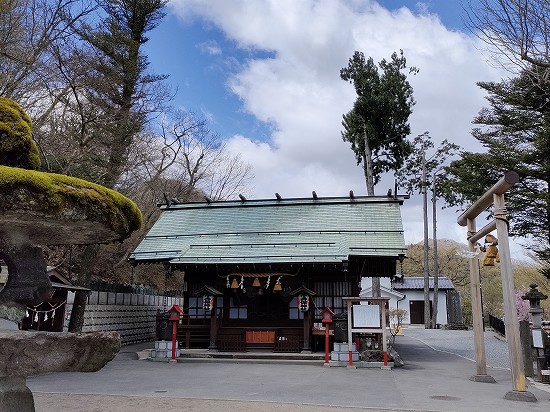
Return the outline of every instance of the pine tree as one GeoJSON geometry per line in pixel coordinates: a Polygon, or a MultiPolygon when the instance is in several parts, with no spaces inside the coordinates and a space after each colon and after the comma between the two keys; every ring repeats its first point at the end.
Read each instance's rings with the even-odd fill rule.
{"type": "Polygon", "coordinates": [[[447,203],[452,206],[467,206],[476,200],[486,189],[490,187],[508,170],[514,170],[520,175],[520,181],[507,195],[507,206],[510,218],[510,235],[525,237],[543,265],[542,269],[546,276],[550,276],[550,231],[549,227],[550,203],[548,188],[550,180],[550,69],[534,66],[529,70],[523,71],[518,77],[500,82],[479,82],[478,85],[488,93],[489,106],[481,110],[473,122],[478,125],[471,133],[488,151],[481,153],[464,152],[461,159],[451,163],[449,179],[443,183],[443,195],[447,203]]]}

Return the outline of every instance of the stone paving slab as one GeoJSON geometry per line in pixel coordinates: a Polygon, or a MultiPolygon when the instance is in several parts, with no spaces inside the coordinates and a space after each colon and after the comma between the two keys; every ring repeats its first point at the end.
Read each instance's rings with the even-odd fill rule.
{"type": "MultiPolygon", "coordinates": [[[[35,394],[35,404],[37,412],[49,412],[65,410],[73,412],[139,412],[146,411],[179,412],[183,411],[190,412],[240,412],[245,411],[256,412],[335,412],[339,411],[362,412],[386,412],[390,409],[348,407],[306,404],[250,401],[223,400],[155,397],[154,398],[105,395],[84,395],[44,394],[35,394]]],[[[391,409],[395,412],[416,412],[411,409],[391,409]]]]}
{"type": "Polygon", "coordinates": [[[550,410],[550,394],[530,382],[528,388],[538,399],[537,403],[515,402],[504,399],[504,395],[513,388],[509,369],[490,367],[489,372],[497,382],[493,384],[474,382],[468,379],[475,373],[475,363],[463,357],[431,348],[439,345],[438,340],[444,341],[449,338],[426,335],[422,338],[431,345],[421,342],[419,332],[414,337],[406,335],[397,337],[396,346],[404,358],[405,366],[391,370],[369,369],[328,368],[321,365],[265,364],[246,363],[237,361],[230,363],[163,363],[138,360],[134,350],[140,347],[128,347],[101,371],[93,373],[61,373],[29,378],[28,385],[36,396],[37,412],[57,412],[61,410],[80,412],[117,411],[124,412],[194,410],[208,410],[229,412],[246,410],[277,411],[315,411],[330,412],[334,410],[387,411],[461,411],[537,412],[550,410]]]}

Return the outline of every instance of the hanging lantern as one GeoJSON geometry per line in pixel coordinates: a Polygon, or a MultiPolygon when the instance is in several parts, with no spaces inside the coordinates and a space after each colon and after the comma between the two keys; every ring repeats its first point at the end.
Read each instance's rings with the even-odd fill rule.
{"type": "Polygon", "coordinates": [[[203,310],[207,311],[208,312],[212,310],[214,305],[214,296],[210,295],[204,295],[203,298],[203,310]]]}
{"type": "Polygon", "coordinates": [[[278,293],[282,291],[282,286],[280,280],[280,276],[276,281],[276,282],[273,289],[274,292],[278,293]]]}
{"type": "Polygon", "coordinates": [[[236,279],[237,278],[233,278],[232,282],[231,283],[231,289],[238,289],[239,287],[239,285],[236,279]]]}
{"type": "Polygon", "coordinates": [[[252,285],[253,287],[257,287],[259,288],[261,286],[258,277],[255,277],[252,285]]]}
{"type": "Polygon", "coordinates": [[[301,312],[307,312],[309,309],[309,296],[304,294],[303,295],[299,295],[298,300],[298,307],[301,312]]]}

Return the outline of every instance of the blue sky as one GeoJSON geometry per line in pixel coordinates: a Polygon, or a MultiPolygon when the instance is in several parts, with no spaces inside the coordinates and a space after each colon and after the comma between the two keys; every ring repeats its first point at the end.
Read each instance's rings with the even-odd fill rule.
{"type": "MultiPolygon", "coordinates": [[[[356,97],[352,86],[339,79],[339,71],[357,49],[376,61],[390,57],[392,52],[403,49],[409,65],[419,67],[420,74],[409,77],[417,103],[410,119],[411,138],[428,130],[436,145],[444,139],[454,142],[469,150],[481,149],[470,134],[472,119],[485,104],[484,95],[475,83],[479,81],[499,80],[509,75],[491,63],[482,43],[463,26],[463,0],[403,1],[329,0],[170,0],[166,19],[149,35],[150,39],[145,48],[153,73],[170,75],[168,82],[178,90],[173,105],[204,115],[209,120],[210,128],[221,135],[230,151],[252,166],[255,180],[247,195],[251,198],[272,198],[276,191],[285,197],[306,197],[314,190],[321,196],[346,196],[350,189],[359,195],[366,194],[362,171],[356,164],[353,152],[340,136],[342,114],[350,110],[356,97]]],[[[414,196],[404,205],[403,214],[406,242],[421,241],[422,228],[420,197],[414,196]]],[[[439,212],[440,236],[461,241],[465,240],[465,230],[456,224],[456,212],[447,209],[439,212]]],[[[393,184],[393,176],[384,176],[376,194],[384,194],[393,184]]]]}
{"type": "MultiPolygon", "coordinates": [[[[259,120],[242,108],[241,99],[227,88],[228,74],[238,70],[241,64],[248,59],[273,57],[274,52],[270,50],[240,48],[236,42],[230,38],[217,26],[200,15],[194,15],[184,21],[175,14],[171,6],[168,14],[160,26],[151,33],[149,42],[145,45],[145,51],[150,60],[152,70],[156,73],[169,75],[169,83],[177,92],[174,104],[204,115],[211,119],[213,129],[223,136],[238,134],[254,136],[256,140],[269,140],[273,125],[259,120]]],[[[449,30],[465,30],[462,19],[463,9],[462,2],[458,0],[434,0],[421,2],[411,1],[386,0],[377,2],[389,10],[395,10],[405,7],[416,13],[434,13],[449,30]]],[[[181,7],[185,7],[186,1],[180,1],[181,7]]],[[[347,62],[343,61],[340,66],[345,67],[347,62]]]]}

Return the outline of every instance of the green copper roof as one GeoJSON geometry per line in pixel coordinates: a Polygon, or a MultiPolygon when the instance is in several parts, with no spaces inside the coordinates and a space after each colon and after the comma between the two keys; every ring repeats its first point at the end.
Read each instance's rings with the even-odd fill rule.
{"type": "Polygon", "coordinates": [[[192,264],[288,263],[322,263],[340,262],[352,256],[373,256],[396,257],[405,253],[405,249],[400,207],[404,198],[378,197],[355,197],[351,198],[332,198],[230,201],[176,204],[169,207],[164,206],[160,217],[129,258],[137,262],[167,260],[173,263],[192,264]]]}

